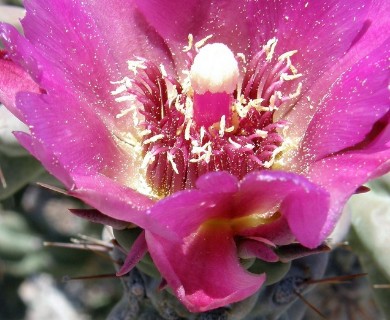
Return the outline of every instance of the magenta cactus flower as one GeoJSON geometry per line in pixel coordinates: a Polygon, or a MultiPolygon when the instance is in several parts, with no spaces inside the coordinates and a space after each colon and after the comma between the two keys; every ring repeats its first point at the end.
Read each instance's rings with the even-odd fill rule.
{"type": "Polygon", "coordinates": [[[266,274],[251,274],[240,264],[240,259],[256,258],[273,263],[280,260],[276,248],[296,242],[312,250],[326,240],[336,223],[345,203],[365,182],[388,171],[390,165],[389,86],[389,1],[213,1],[103,1],[25,0],[26,16],[22,21],[24,36],[8,24],[0,24],[0,32],[5,49],[0,56],[0,101],[29,127],[29,132],[15,132],[16,138],[55,176],[64,183],[70,193],[98,210],[77,213],[96,221],[113,223],[116,227],[135,225],[143,229],[119,274],[125,273],[148,251],[161,274],[180,301],[192,312],[209,310],[241,300],[255,293],[264,283],[266,274]]]}

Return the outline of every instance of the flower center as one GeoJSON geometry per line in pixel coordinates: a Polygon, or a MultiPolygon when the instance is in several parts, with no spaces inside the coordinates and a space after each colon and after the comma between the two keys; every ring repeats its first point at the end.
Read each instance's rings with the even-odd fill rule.
{"type": "Polygon", "coordinates": [[[152,62],[141,59],[129,62],[129,68],[134,72],[134,77],[115,82],[119,87],[113,92],[118,102],[124,102],[130,105],[117,116],[135,116],[139,137],[136,143],[132,143],[133,154],[138,153],[142,159],[142,167],[145,171],[146,180],[154,195],[161,197],[177,191],[194,187],[196,179],[205,172],[225,170],[235,175],[240,179],[250,171],[269,169],[283,149],[283,137],[282,130],[287,124],[283,121],[274,121],[274,112],[283,105],[291,103],[300,93],[301,84],[299,83],[295,92],[285,95],[282,90],[288,91],[291,87],[288,83],[300,77],[290,60],[295,51],[288,52],[274,59],[274,53],[277,40],[272,38],[247,64],[243,55],[237,54],[243,60],[242,73],[239,72],[239,64],[231,50],[225,44],[215,43],[202,46],[198,44],[186,48],[189,70],[182,72],[188,76],[182,82],[167,74],[162,65],[158,67],[152,62]],[[138,107],[134,110],[135,102],[138,107]]]}

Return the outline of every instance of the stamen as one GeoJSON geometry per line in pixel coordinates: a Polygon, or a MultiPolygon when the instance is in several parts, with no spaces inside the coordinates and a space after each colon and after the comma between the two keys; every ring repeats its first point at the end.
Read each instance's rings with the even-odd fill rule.
{"type": "Polygon", "coordinates": [[[266,61],[270,61],[272,60],[276,45],[277,45],[278,39],[276,38],[271,38],[263,48],[266,54],[266,61]]]}
{"type": "Polygon", "coordinates": [[[185,46],[184,45],[183,52],[188,52],[192,49],[193,45],[193,36],[194,35],[190,34],[188,36],[188,44],[189,45],[185,46]]]}
{"type": "Polygon", "coordinates": [[[155,142],[164,138],[164,135],[163,134],[159,134],[157,135],[156,135],[148,139],[147,139],[144,141],[143,142],[144,145],[155,142]]]}
{"type": "Polygon", "coordinates": [[[139,69],[145,70],[147,68],[145,64],[145,59],[138,57],[138,60],[131,60],[127,61],[128,65],[128,69],[133,72],[134,75],[137,75],[139,69]]]}
{"type": "Polygon", "coordinates": [[[198,48],[199,49],[204,46],[207,41],[212,38],[212,35],[209,35],[207,36],[201,40],[195,43],[195,47],[198,52],[198,48]]]}
{"type": "Polygon", "coordinates": [[[160,64],[160,70],[163,78],[166,78],[168,75],[165,68],[163,64],[160,64]]]}
{"type": "Polygon", "coordinates": [[[224,136],[225,129],[226,123],[225,115],[224,114],[221,118],[220,123],[219,136],[222,137],[224,136]]]}
{"type": "Polygon", "coordinates": [[[174,161],[174,156],[169,152],[167,152],[167,159],[170,163],[172,167],[172,168],[176,174],[179,174],[179,171],[178,171],[176,163],[174,161]]]}

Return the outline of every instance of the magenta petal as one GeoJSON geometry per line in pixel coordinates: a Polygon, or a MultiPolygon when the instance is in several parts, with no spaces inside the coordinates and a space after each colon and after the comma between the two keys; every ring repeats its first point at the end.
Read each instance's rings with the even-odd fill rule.
{"type": "Polygon", "coordinates": [[[3,53],[0,51],[0,102],[4,104],[12,113],[20,119],[24,119],[20,113],[15,106],[16,94],[21,91],[30,92],[34,92],[38,93],[39,89],[38,85],[33,81],[26,71],[21,68],[11,61],[6,59],[2,57],[3,53]]]}
{"type": "MultiPolygon", "coordinates": [[[[380,66],[376,66],[376,59],[378,59],[379,64],[386,67],[386,60],[389,55],[389,34],[382,31],[390,29],[390,20],[387,18],[390,7],[389,1],[373,1],[364,5],[364,11],[368,10],[367,14],[363,15],[364,19],[359,30],[349,47],[345,55],[336,60],[323,76],[312,81],[313,85],[310,91],[306,92],[306,96],[310,98],[310,101],[300,100],[295,108],[287,115],[287,119],[293,123],[299,123],[299,125],[291,126],[289,130],[289,135],[301,138],[303,136],[309,123],[316,111],[318,106],[323,105],[325,101],[332,97],[332,91],[339,93],[343,91],[344,96],[337,96],[338,100],[332,99],[341,107],[340,111],[342,112],[349,101],[350,95],[354,103],[359,103],[359,98],[356,93],[364,92],[369,94],[361,100],[371,101],[369,90],[373,89],[376,95],[378,90],[376,77],[382,78],[388,74],[388,70],[380,71],[380,66]],[[372,65],[372,71],[379,71],[368,78],[369,82],[366,85],[365,77],[363,76],[355,91],[352,85],[354,75],[349,70],[353,68],[359,78],[359,71],[355,65],[359,64],[366,70],[363,74],[371,71],[365,65],[365,61],[372,65]],[[343,87],[343,81],[340,79],[347,80],[347,87],[352,90],[348,93],[343,87]],[[324,88],[329,88],[329,90],[324,90],[324,88]]],[[[373,112],[367,111],[371,116],[372,119],[373,112]]],[[[355,13],[355,9],[350,11],[355,13]]],[[[322,69],[322,64],[318,64],[322,69]]],[[[360,128],[359,132],[364,131],[360,128]]]]}
{"type": "Polygon", "coordinates": [[[328,217],[320,232],[322,237],[326,236],[332,231],[340,216],[341,211],[349,197],[354,194],[356,189],[361,185],[372,179],[376,178],[386,172],[390,169],[390,151],[388,145],[386,149],[372,150],[369,149],[361,151],[350,152],[326,158],[313,164],[310,169],[309,175],[311,180],[329,190],[331,197],[331,205],[328,217]]]}
{"type": "Polygon", "coordinates": [[[114,228],[115,229],[122,230],[130,226],[130,223],[125,221],[115,219],[103,214],[97,210],[93,209],[69,209],[70,212],[79,217],[88,220],[92,222],[110,226],[114,228]]]}
{"type": "Polygon", "coordinates": [[[302,186],[294,192],[291,192],[284,200],[281,206],[281,211],[287,218],[292,232],[301,244],[309,248],[316,248],[321,242],[325,240],[325,236],[319,232],[323,227],[327,219],[329,211],[329,194],[312,183],[311,185],[302,186]]]}
{"type": "Polygon", "coordinates": [[[204,175],[197,181],[197,185],[200,189],[189,190],[178,192],[169,197],[158,201],[154,207],[150,210],[150,222],[156,229],[165,230],[175,234],[182,238],[196,231],[201,224],[210,219],[229,216],[230,212],[232,194],[237,188],[237,179],[231,175],[225,172],[213,172],[204,175]]]}
{"type": "Polygon", "coordinates": [[[0,23],[0,39],[2,39],[7,52],[7,56],[15,63],[24,69],[38,85],[43,88],[50,88],[55,83],[63,85],[65,81],[63,71],[52,66],[33,45],[18,32],[13,26],[2,23],[0,23]]]}
{"type": "Polygon", "coordinates": [[[248,36],[246,4],[243,0],[218,1],[214,2],[193,0],[184,1],[178,0],[165,1],[157,0],[135,0],[136,4],[142,14],[153,28],[157,31],[168,44],[169,48],[172,52],[177,66],[181,67],[185,66],[182,56],[183,46],[188,44],[188,35],[193,34],[195,42],[199,41],[208,36],[212,35],[210,42],[221,42],[226,44],[235,52],[247,52],[251,40],[248,36]]]}
{"type": "Polygon", "coordinates": [[[274,36],[278,39],[277,53],[281,54],[293,50],[299,50],[293,59],[293,63],[304,76],[302,80],[304,89],[310,86],[341,57],[343,56],[362,27],[368,11],[367,0],[345,1],[322,1],[290,0],[276,1],[260,0],[258,1],[249,1],[248,7],[249,27],[252,32],[252,36],[261,46],[274,36]]]}
{"type": "Polygon", "coordinates": [[[83,74],[94,83],[96,79],[113,79],[119,80],[124,72],[128,72],[126,61],[138,56],[163,59],[157,63],[169,63],[169,53],[162,39],[148,27],[147,23],[135,7],[134,1],[125,2],[118,0],[106,1],[102,0],[74,1],[70,2],[66,0],[38,1],[29,0],[24,2],[27,14],[22,23],[27,38],[54,62],[60,65],[65,65],[70,76],[83,78],[83,74]],[[72,76],[72,70],[77,71],[72,76]],[[91,66],[94,70],[88,70],[91,66]]]}
{"type": "Polygon", "coordinates": [[[173,40],[186,41],[189,33],[198,31],[203,21],[200,14],[205,9],[202,7],[209,7],[209,3],[202,3],[196,0],[188,0],[184,2],[180,0],[161,1],[157,0],[134,0],[138,8],[146,18],[151,25],[161,34],[163,38],[167,38],[173,40]],[[194,25],[195,18],[199,18],[198,23],[194,25]]]}
{"type": "Polygon", "coordinates": [[[207,174],[201,176],[196,182],[196,187],[201,190],[205,192],[212,193],[235,193],[238,189],[238,179],[234,176],[226,172],[222,171],[223,172],[214,172],[207,174]]]}
{"type": "Polygon", "coordinates": [[[81,199],[101,212],[105,215],[118,220],[131,222],[145,229],[148,228],[148,222],[146,214],[146,210],[151,207],[154,203],[151,199],[131,189],[119,184],[103,175],[98,174],[94,176],[75,176],[73,177],[75,185],[70,192],[70,194],[81,199]]]}
{"type": "Polygon", "coordinates": [[[142,231],[133,244],[126,258],[124,263],[121,268],[117,273],[117,276],[121,276],[126,274],[132,270],[136,265],[143,257],[146,253],[148,249],[145,237],[145,231],[142,231]]]}
{"type": "MultiPolygon", "coordinates": [[[[98,13],[104,2],[94,3],[88,5],[84,2],[72,2],[60,0],[54,0],[49,2],[35,1],[25,1],[27,14],[22,23],[25,33],[25,38],[19,35],[15,29],[5,25],[1,26],[0,33],[13,61],[26,69],[37,83],[50,93],[54,90],[58,93],[63,90],[73,95],[101,117],[102,121],[112,130],[119,131],[124,128],[133,133],[133,118],[129,116],[120,120],[115,117],[130,106],[125,103],[117,103],[111,93],[118,86],[110,82],[119,80],[130,73],[127,67],[127,60],[134,59],[134,50],[141,50],[142,46],[134,45],[132,54],[126,45],[135,41],[120,28],[116,27],[121,39],[127,38],[126,42],[118,43],[119,39],[112,35],[111,29],[98,23],[94,19],[98,19],[102,14],[95,16],[90,11],[98,13]],[[114,50],[122,45],[122,50],[114,50]]],[[[149,44],[144,51],[149,53],[157,51],[161,56],[161,49],[152,50],[149,44]]],[[[127,30],[134,29],[135,24],[130,24],[127,30]]],[[[165,63],[168,69],[170,59],[165,59],[165,63]]],[[[146,39],[142,31],[142,40],[146,39]]],[[[127,11],[132,13],[132,8],[127,11]]],[[[107,13],[107,7],[103,12],[107,13]]],[[[143,53],[138,51],[139,56],[143,53]]]]}
{"type": "Polygon", "coordinates": [[[292,233],[296,236],[297,240],[305,246],[312,248],[318,246],[325,238],[319,234],[327,217],[329,205],[329,195],[325,190],[307,180],[305,177],[289,173],[277,171],[262,171],[248,174],[242,181],[240,185],[240,190],[237,196],[242,215],[259,212],[260,213],[271,213],[280,210],[281,214],[286,217],[292,233]]]}
{"type": "Polygon", "coordinates": [[[195,237],[187,237],[183,242],[170,241],[155,234],[147,232],[146,237],[150,253],[154,262],[161,273],[182,303],[192,312],[201,312],[220,307],[243,299],[255,293],[265,281],[265,275],[253,275],[244,270],[238,260],[235,243],[229,231],[222,228],[202,231],[195,237]],[[222,281],[221,276],[228,281],[222,281]]]}
{"type": "Polygon", "coordinates": [[[53,154],[47,151],[44,146],[30,135],[26,133],[22,132],[15,132],[14,135],[24,148],[25,148],[44,165],[49,172],[62,182],[65,186],[70,187],[73,185],[73,181],[69,173],[65,168],[60,162],[58,158],[53,154]]]}
{"type": "Polygon", "coordinates": [[[239,248],[239,257],[245,259],[254,258],[254,257],[262,260],[268,262],[275,262],[279,261],[279,257],[278,256],[271,247],[262,242],[250,239],[251,240],[245,240],[240,243],[239,248]]]}
{"type": "Polygon", "coordinates": [[[286,217],[283,216],[278,219],[274,221],[267,224],[261,225],[255,228],[251,228],[243,231],[239,235],[251,238],[258,238],[258,237],[269,240],[276,245],[285,245],[290,243],[296,240],[292,233],[287,220],[286,217]]]}
{"type": "MultiPolygon", "coordinates": [[[[75,172],[92,172],[103,172],[108,175],[114,177],[122,170],[126,171],[126,175],[122,173],[116,178],[126,180],[133,172],[124,168],[131,163],[127,158],[124,153],[114,141],[114,137],[92,110],[84,109],[83,103],[75,100],[72,96],[67,96],[65,91],[62,96],[40,95],[29,93],[20,93],[17,97],[17,106],[24,116],[24,121],[30,128],[31,133],[34,139],[44,146],[41,151],[55,156],[63,166],[67,166],[70,176],[75,172]]],[[[42,163],[50,170],[51,162],[42,163]]],[[[39,156],[43,161],[45,156],[39,156]]]]}
{"type": "Polygon", "coordinates": [[[309,157],[309,161],[322,158],[328,155],[339,151],[348,147],[351,147],[365,139],[373,128],[373,124],[382,118],[390,109],[390,94],[388,87],[390,80],[390,72],[388,68],[388,56],[390,52],[390,41],[387,41],[385,44],[357,63],[349,70],[343,74],[329,90],[309,126],[304,137],[301,149],[303,153],[309,157]]]}

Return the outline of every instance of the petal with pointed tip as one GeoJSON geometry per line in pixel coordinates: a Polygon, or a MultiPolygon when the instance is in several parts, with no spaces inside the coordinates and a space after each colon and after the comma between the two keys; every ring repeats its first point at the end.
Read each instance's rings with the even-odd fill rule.
{"type": "Polygon", "coordinates": [[[136,265],[143,257],[146,253],[148,249],[145,237],[145,231],[143,231],[137,238],[133,244],[129,252],[128,253],[124,263],[121,268],[117,273],[117,276],[121,276],[126,274],[132,270],[136,265]]]}

